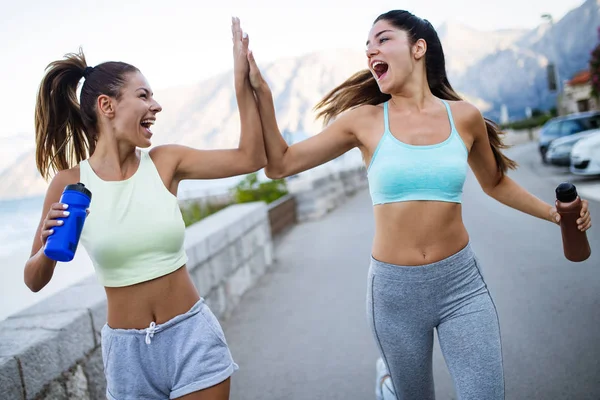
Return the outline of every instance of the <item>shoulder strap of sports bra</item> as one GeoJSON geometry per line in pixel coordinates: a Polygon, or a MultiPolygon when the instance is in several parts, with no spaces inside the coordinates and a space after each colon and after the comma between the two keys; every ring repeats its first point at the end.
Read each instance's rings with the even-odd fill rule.
{"type": "Polygon", "coordinates": [[[456,129],[450,106],[446,100],[441,99],[446,108],[452,131],[456,133],[456,129]]]}
{"type": "Polygon", "coordinates": [[[389,132],[389,123],[388,108],[388,104],[387,100],[384,104],[384,124],[385,132],[389,132]]]}

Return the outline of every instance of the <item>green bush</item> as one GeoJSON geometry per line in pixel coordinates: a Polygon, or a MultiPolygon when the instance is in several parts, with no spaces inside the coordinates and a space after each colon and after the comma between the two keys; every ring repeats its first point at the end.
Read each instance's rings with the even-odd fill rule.
{"type": "Polygon", "coordinates": [[[253,173],[245,176],[232,191],[233,202],[227,203],[215,203],[199,201],[180,207],[186,227],[207,217],[223,209],[232,204],[259,201],[264,201],[268,204],[280,198],[288,193],[285,180],[274,180],[266,182],[259,182],[257,173],[253,173]]]}
{"type": "Polygon", "coordinates": [[[538,127],[544,125],[547,121],[553,117],[551,114],[542,114],[540,115],[534,116],[531,118],[521,120],[512,122],[507,124],[504,124],[500,127],[503,129],[510,129],[519,130],[530,129],[538,127]]]}
{"type": "Polygon", "coordinates": [[[285,180],[273,180],[265,182],[259,182],[257,173],[252,173],[245,176],[245,177],[233,190],[233,195],[235,203],[244,203],[258,201],[264,201],[268,204],[280,198],[288,193],[285,180]]]}
{"type": "Polygon", "coordinates": [[[210,215],[215,213],[225,208],[231,204],[225,203],[221,203],[219,204],[207,202],[205,203],[199,202],[195,202],[186,207],[180,207],[185,224],[186,227],[205,218],[210,215]]]}
{"type": "Polygon", "coordinates": [[[544,114],[541,110],[537,109],[533,109],[532,112],[532,117],[538,117],[543,115],[544,114]]]}

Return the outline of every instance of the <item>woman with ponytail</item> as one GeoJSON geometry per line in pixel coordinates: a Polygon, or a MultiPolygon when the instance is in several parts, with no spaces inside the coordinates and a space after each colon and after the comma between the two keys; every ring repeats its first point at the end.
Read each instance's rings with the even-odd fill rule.
{"type": "Polygon", "coordinates": [[[150,129],[162,108],[154,98],[149,84],[137,68],[122,62],[106,62],[93,67],[88,66],[83,53],[67,55],[65,59],[51,63],[39,89],[35,117],[38,169],[46,179],[55,172],[45,198],[42,216],[24,272],[25,283],[34,292],[40,291],[51,279],[57,263],[46,256],[43,250],[46,240],[61,223],[57,218],[68,217],[69,209],[59,202],[64,187],[81,181],[92,193],[93,198],[80,239],[91,258],[99,280],[105,288],[108,306],[107,322],[102,329],[101,340],[108,399],[155,399],[224,400],[229,398],[230,376],[238,367],[233,360],[218,321],[197,291],[186,269],[187,258],[184,246],[185,226],[176,198],[179,182],[185,179],[216,179],[253,172],[265,167],[266,158],[260,119],[254,95],[248,79],[248,37],[242,33],[239,21],[236,17],[232,22],[235,91],[240,115],[241,135],[238,149],[200,150],[178,145],[165,145],[146,150],[151,144],[152,133],[150,129]],[[78,102],[77,88],[82,77],[81,95],[78,102]]]}
{"type": "MultiPolygon", "coordinates": [[[[498,317],[462,220],[462,192],[468,166],[472,169],[485,193],[507,206],[553,223],[560,222],[555,208],[530,194],[505,174],[517,165],[502,153],[503,146],[497,125],[483,117],[473,105],[461,100],[448,82],[443,51],[438,35],[430,23],[406,11],[389,11],[376,19],[369,34],[366,51],[368,67],[334,89],[317,105],[318,115],[330,124],[320,134],[288,147],[277,126],[271,91],[250,56],[250,80],[258,99],[268,161],[265,173],[272,178],[282,178],[309,169],[333,159],[355,147],[361,150],[366,166],[375,219],[375,232],[368,278],[367,311],[373,334],[381,355],[381,377],[389,373],[390,379],[378,381],[377,392],[381,397],[381,381],[387,382],[392,395],[403,400],[428,400],[434,398],[432,366],[433,332],[437,330],[441,348],[453,379],[459,399],[504,400],[504,381],[500,333],[498,317]]],[[[577,225],[582,232],[592,226],[586,201],[577,225]]]]}

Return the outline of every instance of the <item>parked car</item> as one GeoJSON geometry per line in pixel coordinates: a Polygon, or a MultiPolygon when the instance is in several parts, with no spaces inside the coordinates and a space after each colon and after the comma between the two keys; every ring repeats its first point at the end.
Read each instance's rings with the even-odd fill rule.
{"type": "Polygon", "coordinates": [[[579,175],[600,175],[600,132],[597,132],[582,139],[574,145],[571,154],[571,164],[570,169],[571,173],[579,175]]]}
{"type": "Polygon", "coordinates": [[[545,124],[540,131],[539,136],[538,145],[541,157],[544,163],[548,162],[546,158],[546,154],[550,144],[553,140],[588,130],[600,128],[600,112],[596,111],[590,111],[557,117],[550,120],[545,124]]]}
{"type": "Polygon", "coordinates": [[[574,145],[580,140],[593,134],[600,132],[600,129],[592,129],[556,139],[551,142],[545,155],[547,162],[553,165],[570,167],[571,163],[571,153],[574,145]]]}

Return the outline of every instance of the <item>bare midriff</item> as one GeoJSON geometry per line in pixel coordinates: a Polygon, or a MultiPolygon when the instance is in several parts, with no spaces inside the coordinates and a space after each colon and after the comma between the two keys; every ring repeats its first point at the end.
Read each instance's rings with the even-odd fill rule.
{"type": "Polygon", "coordinates": [[[372,251],[373,258],[379,261],[404,266],[415,266],[427,264],[442,260],[458,252],[468,244],[469,237],[462,220],[462,211],[461,204],[456,203],[433,201],[410,201],[384,204],[374,206],[375,226],[375,234],[372,251]]]}
{"type": "Polygon", "coordinates": [[[114,329],[143,329],[148,327],[152,321],[158,324],[163,323],[190,310],[200,297],[185,266],[167,275],[148,281],[125,287],[105,287],[108,301],[108,309],[107,324],[114,329]]]}

